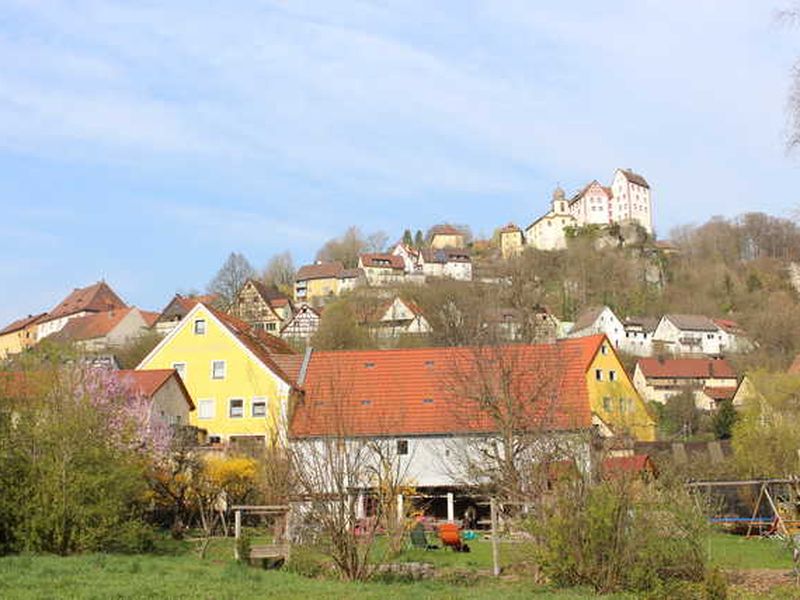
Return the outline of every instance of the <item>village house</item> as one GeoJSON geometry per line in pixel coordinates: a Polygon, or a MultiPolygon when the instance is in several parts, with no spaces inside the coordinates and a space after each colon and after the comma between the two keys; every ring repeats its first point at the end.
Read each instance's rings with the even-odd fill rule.
{"type": "Polygon", "coordinates": [[[83,288],[76,288],[63,300],[45,316],[38,321],[36,332],[38,341],[61,330],[69,320],[90,314],[126,308],[126,304],[122,300],[103,280],[90,286],[83,288]]]}
{"type": "Polygon", "coordinates": [[[620,342],[619,348],[626,353],[636,356],[651,356],[653,352],[652,338],[655,330],[658,324],[659,319],[652,317],[626,317],[623,321],[625,336],[620,342]]]}
{"type": "Polygon", "coordinates": [[[12,355],[22,352],[36,343],[37,337],[37,329],[39,321],[45,317],[48,313],[41,313],[36,315],[32,315],[15,321],[0,330],[0,360],[12,355]]]}
{"type": "MultiPolygon", "coordinates": [[[[520,404],[520,420],[518,431],[537,431],[549,441],[560,440],[586,472],[590,467],[590,432],[596,431],[602,436],[629,434],[638,440],[655,440],[655,424],[606,338],[600,335],[550,344],[501,346],[493,350],[459,347],[327,352],[311,352],[299,383],[302,390],[291,421],[290,440],[293,445],[320,444],[332,438],[351,442],[361,439],[373,439],[391,445],[409,484],[419,493],[435,494],[465,486],[470,476],[463,472],[461,452],[476,443],[495,444],[499,424],[473,402],[475,389],[500,385],[500,380],[512,375],[517,384],[509,385],[520,404]]],[[[555,441],[547,447],[562,445],[555,441]]]]}
{"type": "Polygon", "coordinates": [[[728,319],[720,319],[716,318],[712,320],[718,327],[722,335],[722,352],[743,353],[752,351],[755,345],[749,339],[743,328],[735,321],[728,319]]]}
{"type": "Polygon", "coordinates": [[[152,327],[158,317],[158,313],[143,311],[135,307],[131,307],[95,313],[71,319],[57,332],[48,336],[48,340],[63,343],[73,343],[83,350],[94,351],[119,347],[131,342],[140,337],[152,327]]]}
{"type": "Polygon", "coordinates": [[[468,250],[452,248],[436,249],[424,249],[421,253],[422,270],[425,277],[442,278],[447,278],[462,281],[471,281],[473,276],[471,256],[468,250]]]}
{"type": "Polygon", "coordinates": [[[558,337],[558,333],[560,324],[559,320],[544,307],[537,306],[530,310],[524,310],[508,307],[502,307],[489,309],[485,312],[483,326],[491,331],[495,339],[512,342],[533,343],[554,343],[558,337]]]}
{"type": "Polygon", "coordinates": [[[237,294],[229,311],[231,315],[249,324],[255,329],[259,329],[276,335],[281,328],[291,317],[293,313],[291,301],[287,296],[274,287],[268,286],[261,282],[251,278],[246,281],[237,294]]]}
{"type": "Polygon", "coordinates": [[[622,322],[610,308],[606,306],[593,306],[585,309],[578,315],[568,336],[571,338],[576,338],[599,334],[603,334],[607,336],[609,340],[615,348],[620,349],[622,341],[625,337],[625,330],[622,322]]]}
{"type": "Polygon", "coordinates": [[[200,302],[209,305],[213,305],[219,297],[215,294],[193,296],[184,296],[180,294],[176,294],[160,313],[156,321],[154,328],[157,333],[163,336],[170,332],[197,303],[200,302]]]}
{"type": "Polygon", "coordinates": [[[179,426],[188,425],[190,421],[190,413],[195,410],[195,405],[187,389],[178,373],[174,369],[138,370],[120,370],[115,372],[115,376],[125,387],[147,399],[150,405],[150,419],[154,422],[160,422],[166,425],[179,426]]]}
{"type": "Polygon", "coordinates": [[[366,282],[366,278],[362,269],[358,268],[350,269],[345,269],[341,262],[335,261],[326,263],[320,262],[300,267],[295,277],[295,289],[294,298],[295,302],[306,302],[316,305],[320,305],[331,298],[348,291],[366,282]]]}
{"type": "Polygon", "coordinates": [[[646,401],[664,404],[672,397],[687,391],[694,395],[696,407],[702,410],[711,411],[715,410],[720,402],[733,399],[739,383],[737,374],[731,365],[724,359],[706,358],[642,358],[637,361],[634,372],[633,381],[638,391],[646,401]]]}
{"type": "Polygon", "coordinates": [[[664,353],[675,355],[692,355],[721,356],[727,349],[725,345],[725,335],[713,320],[703,315],[673,314],[665,314],[660,320],[652,336],[653,351],[655,354],[664,353]]]}
{"type": "Polygon", "coordinates": [[[302,355],[297,354],[282,340],[201,303],[197,303],[181,322],[142,360],[136,370],[176,369],[198,409],[190,414],[190,424],[206,431],[210,443],[233,442],[262,443],[268,439],[282,439],[285,435],[291,394],[295,388],[294,382],[302,361],[302,355]]]}
{"type": "Polygon", "coordinates": [[[521,229],[511,222],[498,231],[501,253],[502,257],[507,260],[520,254],[524,248],[524,235],[521,229]]]}
{"type": "Polygon", "coordinates": [[[386,253],[376,254],[359,254],[359,259],[358,266],[364,273],[368,284],[372,286],[377,286],[396,285],[403,282],[405,275],[405,264],[404,260],[401,256],[386,253]]]}
{"type": "Polygon", "coordinates": [[[463,249],[466,244],[466,237],[464,232],[453,226],[448,224],[434,226],[430,231],[429,246],[432,249],[443,249],[450,248],[463,249]]]}
{"type": "Polygon", "coordinates": [[[306,343],[314,334],[318,330],[321,318],[321,308],[315,308],[309,304],[304,302],[296,307],[295,312],[282,328],[280,334],[283,339],[306,343]]]}
{"type": "Polygon", "coordinates": [[[394,299],[386,303],[381,304],[372,314],[368,315],[364,324],[379,338],[388,339],[411,335],[424,335],[431,331],[430,325],[419,307],[414,303],[408,300],[404,300],[396,296],[394,299]]]}

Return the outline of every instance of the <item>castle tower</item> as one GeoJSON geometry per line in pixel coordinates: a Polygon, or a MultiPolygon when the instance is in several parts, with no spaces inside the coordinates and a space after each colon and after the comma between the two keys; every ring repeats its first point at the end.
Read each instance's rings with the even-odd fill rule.
{"type": "Polygon", "coordinates": [[[564,190],[559,186],[557,186],[554,191],[552,197],[552,212],[555,214],[569,214],[568,203],[566,199],[564,190]]]}

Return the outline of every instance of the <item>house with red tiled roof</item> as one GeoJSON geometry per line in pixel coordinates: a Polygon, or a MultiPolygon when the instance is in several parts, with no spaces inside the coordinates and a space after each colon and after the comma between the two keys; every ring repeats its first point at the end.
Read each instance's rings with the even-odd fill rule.
{"type": "Polygon", "coordinates": [[[304,356],[294,352],[286,342],[277,337],[202,303],[196,303],[171,332],[141,361],[136,370],[176,369],[198,409],[190,414],[190,425],[206,430],[211,442],[238,441],[259,442],[285,438],[291,398],[304,356]]]}
{"type": "Polygon", "coordinates": [[[38,323],[46,317],[47,313],[41,313],[36,315],[29,315],[13,322],[0,329],[0,360],[14,354],[17,354],[32,346],[37,341],[37,333],[38,323]]]}
{"type": "Polygon", "coordinates": [[[171,331],[180,321],[198,302],[210,305],[214,305],[218,298],[217,294],[212,294],[192,296],[184,296],[180,294],[176,294],[163,309],[156,319],[154,328],[160,335],[165,335],[171,331]]]}
{"type": "Polygon", "coordinates": [[[51,335],[46,339],[62,343],[72,343],[85,350],[92,351],[117,347],[124,345],[136,339],[150,329],[154,317],[153,313],[147,313],[135,307],[130,307],[108,311],[92,313],[69,320],[62,329],[51,335]]]}
{"type": "Polygon", "coordinates": [[[291,300],[274,286],[269,286],[260,281],[251,278],[247,280],[237,294],[229,311],[234,316],[250,324],[253,328],[262,330],[276,335],[284,324],[290,319],[293,313],[293,306],[291,300]]]}
{"type": "Polygon", "coordinates": [[[633,382],[640,394],[646,401],[664,404],[672,397],[686,391],[691,392],[695,398],[695,405],[702,410],[715,410],[723,400],[732,400],[739,384],[738,375],[730,363],[724,359],[710,358],[662,358],[643,358],[638,360],[634,369],[633,382]]]}
{"type": "Polygon", "coordinates": [[[430,332],[431,328],[421,309],[412,301],[403,299],[398,296],[380,305],[365,318],[364,323],[378,338],[385,339],[413,335],[419,336],[430,332]]]}
{"type": "Polygon", "coordinates": [[[195,410],[195,405],[187,389],[177,371],[173,369],[154,369],[145,371],[127,370],[120,370],[113,372],[121,383],[134,393],[147,399],[150,403],[150,419],[169,425],[189,425],[189,414],[195,410]]]}
{"type": "Polygon", "coordinates": [[[90,314],[110,311],[128,307],[125,303],[104,280],[87,287],[75,289],[45,316],[40,319],[37,325],[37,341],[59,331],[72,319],[85,316],[90,314]]]}
{"type": "Polygon", "coordinates": [[[429,233],[429,245],[431,249],[441,249],[450,248],[463,249],[466,244],[466,232],[450,224],[442,224],[432,227],[429,233]]]}
{"type": "Polygon", "coordinates": [[[369,285],[374,286],[395,285],[401,283],[405,276],[405,263],[402,257],[388,253],[370,253],[359,255],[358,267],[364,272],[367,281],[369,285]]]}
{"type": "Polygon", "coordinates": [[[301,266],[296,273],[295,280],[294,300],[298,303],[305,302],[315,305],[320,305],[328,300],[354,288],[367,280],[361,268],[348,269],[339,261],[327,262],[319,261],[313,264],[301,266]]]}
{"type": "Polygon", "coordinates": [[[622,367],[617,355],[603,335],[549,344],[484,347],[452,347],[326,352],[309,352],[298,383],[302,390],[291,421],[290,439],[298,445],[341,437],[351,440],[378,438],[392,442],[410,484],[418,489],[443,488],[460,485],[469,480],[469,475],[460,471],[453,447],[468,440],[484,441],[487,447],[495,443],[506,422],[517,435],[541,434],[549,439],[569,440],[583,469],[588,468],[590,430],[608,436],[626,433],[638,439],[655,440],[655,423],[622,367]]]}

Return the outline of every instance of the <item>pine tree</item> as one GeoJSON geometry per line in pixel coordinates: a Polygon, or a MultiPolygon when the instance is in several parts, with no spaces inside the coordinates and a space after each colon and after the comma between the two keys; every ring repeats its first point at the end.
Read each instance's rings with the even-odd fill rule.
{"type": "Polygon", "coordinates": [[[410,247],[414,245],[414,242],[412,234],[410,230],[406,228],[403,234],[403,244],[410,247]]]}

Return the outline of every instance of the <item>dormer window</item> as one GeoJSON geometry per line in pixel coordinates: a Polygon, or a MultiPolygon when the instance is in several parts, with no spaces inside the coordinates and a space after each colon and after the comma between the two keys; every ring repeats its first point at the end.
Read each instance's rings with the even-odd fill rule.
{"type": "Polygon", "coordinates": [[[194,322],[194,335],[205,335],[206,331],[206,321],[203,319],[196,319],[194,322]]]}

